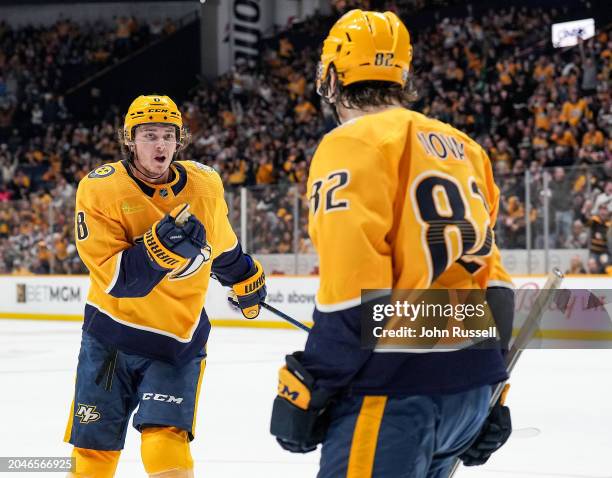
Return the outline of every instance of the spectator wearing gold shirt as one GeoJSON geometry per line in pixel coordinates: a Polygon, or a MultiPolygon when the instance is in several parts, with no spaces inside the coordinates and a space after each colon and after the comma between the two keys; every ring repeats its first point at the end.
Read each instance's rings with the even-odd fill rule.
{"type": "Polygon", "coordinates": [[[256,175],[256,184],[261,185],[268,184],[272,184],[274,181],[274,168],[272,162],[264,155],[259,158],[258,163],[258,167],[256,175]]]}
{"type": "Polygon", "coordinates": [[[575,90],[571,90],[569,100],[565,101],[562,107],[561,120],[573,126],[577,126],[584,115],[585,117],[587,110],[587,103],[585,98],[578,98],[577,92],[575,90]]]}
{"type": "Polygon", "coordinates": [[[596,148],[603,148],[605,143],[605,138],[603,134],[596,126],[594,122],[589,122],[587,125],[587,132],[583,135],[582,142],[582,146],[592,146],[596,148]]]}
{"type": "Polygon", "coordinates": [[[562,125],[559,124],[554,126],[553,133],[551,136],[551,140],[555,142],[558,146],[562,146],[576,148],[578,147],[578,143],[571,129],[566,128],[562,125]]]}

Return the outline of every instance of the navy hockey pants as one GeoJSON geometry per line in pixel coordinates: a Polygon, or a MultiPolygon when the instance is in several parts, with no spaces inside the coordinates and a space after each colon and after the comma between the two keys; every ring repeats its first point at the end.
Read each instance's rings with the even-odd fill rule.
{"type": "Polygon", "coordinates": [[[90,334],[83,332],[78,363],[74,398],[64,440],[78,447],[99,450],[122,450],[130,418],[137,405],[139,409],[134,416],[133,426],[140,431],[147,426],[171,426],[187,431],[192,439],[194,432],[196,407],[205,365],[205,350],[181,368],[164,362],[122,352],[103,344],[90,334]]]}
{"type": "Polygon", "coordinates": [[[488,413],[488,405],[492,389],[488,385],[460,393],[430,396],[420,395],[400,397],[374,396],[349,397],[337,403],[331,411],[331,424],[323,444],[318,478],[447,478],[453,464],[453,460],[479,431],[488,413]]]}

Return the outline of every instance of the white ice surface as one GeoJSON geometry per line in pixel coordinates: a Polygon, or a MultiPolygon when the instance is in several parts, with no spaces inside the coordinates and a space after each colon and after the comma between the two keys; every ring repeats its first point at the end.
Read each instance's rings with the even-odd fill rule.
{"type": "MultiPolygon", "coordinates": [[[[532,350],[524,353],[514,372],[508,401],[517,433],[485,466],[460,470],[455,477],[496,478],[595,478],[612,477],[612,350],[532,350]],[[542,432],[533,437],[533,430],[520,430],[536,428],[542,432]]],[[[319,454],[293,455],[280,449],[268,432],[271,405],[275,394],[278,369],[285,353],[303,348],[306,335],[301,331],[257,329],[214,328],[208,348],[209,356],[201,391],[196,438],[192,445],[197,477],[216,478],[303,478],[316,476],[319,454]]],[[[62,441],[72,396],[75,370],[80,338],[80,323],[0,320],[0,456],[70,456],[70,446],[62,441]]],[[[140,461],[139,434],[130,427],[116,477],[146,477],[140,461]]],[[[60,476],[46,474],[20,473],[16,477],[60,476]]]]}

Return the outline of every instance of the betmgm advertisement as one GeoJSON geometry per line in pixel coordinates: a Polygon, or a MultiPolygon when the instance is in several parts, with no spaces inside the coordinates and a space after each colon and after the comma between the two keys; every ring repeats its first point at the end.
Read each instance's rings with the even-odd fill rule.
{"type": "Polygon", "coordinates": [[[20,304],[28,304],[37,303],[44,304],[56,302],[63,303],[80,302],[82,295],[81,287],[79,286],[40,284],[36,284],[16,283],[16,302],[20,304]]]}
{"type": "MultiPolygon", "coordinates": [[[[0,318],[9,319],[69,320],[82,321],[90,283],[88,276],[0,276],[0,318]]],[[[268,291],[267,302],[281,309],[288,314],[311,326],[318,281],[316,277],[295,277],[289,278],[274,276],[267,279],[267,287],[268,291]]],[[[267,310],[263,310],[256,321],[245,320],[241,313],[228,302],[228,290],[212,279],[209,284],[205,306],[206,312],[214,325],[271,328],[290,328],[290,325],[267,310]]]]}
{"type": "MultiPolygon", "coordinates": [[[[497,346],[509,334],[514,337],[530,312],[545,281],[544,277],[515,276],[514,314],[504,314],[512,319],[501,320],[498,312],[505,293],[477,290],[461,290],[391,291],[373,291],[377,299],[373,301],[366,290],[362,301],[362,346],[368,348],[409,351],[442,351],[474,346],[483,347],[497,346]]],[[[565,277],[563,287],[543,313],[536,334],[528,347],[575,348],[612,348],[612,278],[601,276],[565,277]]],[[[89,287],[89,278],[85,276],[0,276],[0,318],[60,320],[82,320],[89,287]]],[[[268,297],[266,301],[288,315],[307,325],[311,326],[319,280],[316,276],[269,276],[267,280],[268,297]]],[[[216,281],[210,281],[205,307],[213,325],[272,328],[294,328],[268,310],[263,310],[257,320],[247,320],[227,302],[228,291],[216,281]]]]}
{"type": "Polygon", "coordinates": [[[0,317],[7,318],[62,318],[66,316],[82,316],[85,301],[87,296],[89,281],[80,276],[1,276],[0,281],[0,296],[2,300],[0,304],[0,317]]]}

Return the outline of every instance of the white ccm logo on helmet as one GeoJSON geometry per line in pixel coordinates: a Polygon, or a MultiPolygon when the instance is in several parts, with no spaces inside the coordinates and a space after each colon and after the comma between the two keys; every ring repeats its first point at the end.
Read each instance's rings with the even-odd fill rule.
{"type": "Polygon", "coordinates": [[[181,404],[184,398],[180,397],[175,397],[171,395],[160,394],[154,393],[144,393],[142,399],[145,400],[152,400],[164,402],[169,403],[181,404]]]}

